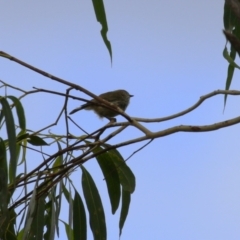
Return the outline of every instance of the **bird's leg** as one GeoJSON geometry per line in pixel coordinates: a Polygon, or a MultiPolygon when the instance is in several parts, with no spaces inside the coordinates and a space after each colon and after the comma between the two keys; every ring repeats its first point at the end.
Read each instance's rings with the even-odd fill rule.
{"type": "Polygon", "coordinates": [[[116,118],[112,118],[106,117],[109,121],[108,125],[109,124],[111,124],[116,122],[116,118]]]}

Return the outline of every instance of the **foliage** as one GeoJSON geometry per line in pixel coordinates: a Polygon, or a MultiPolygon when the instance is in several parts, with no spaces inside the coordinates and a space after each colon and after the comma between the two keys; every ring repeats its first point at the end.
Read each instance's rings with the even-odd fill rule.
{"type": "MultiPolygon", "coordinates": [[[[64,222],[68,238],[71,239],[87,239],[87,226],[86,211],[88,212],[90,220],[90,226],[95,239],[106,239],[106,226],[105,217],[100,195],[92,177],[88,171],[83,167],[83,163],[92,158],[96,158],[104,176],[112,209],[112,214],[116,213],[122,198],[122,207],[127,209],[130,203],[130,195],[134,192],[135,186],[135,178],[132,172],[123,159],[119,152],[111,146],[98,141],[100,136],[99,132],[89,135],[79,137],[69,136],[59,136],[52,134],[45,134],[38,132],[27,130],[26,121],[23,106],[18,98],[11,96],[1,96],[0,101],[2,106],[1,117],[1,129],[6,128],[7,139],[0,139],[1,155],[1,164],[0,169],[1,175],[1,189],[0,193],[1,205],[1,213],[0,218],[1,226],[1,239],[54,239],[55,232],[58,232],[59,217],[62,207],[62,197],[66,199],[69,205],[69,222],[64,222]],[[23,164],[27,164],[28,152],[34,150],[39,152],[39,156],[46,155],[45,151],[52,145],[57,145],[58,151],[43,159],[42,163],[30,172],[24,171],[17,175],[18,170],[23,164]],[[78,186],[74,185],[71,179],[71,173],[78,168],[82,173],[82,183],[83,197],[77,190],[78,186]],[[78,157],[74,157],[73,150],[82,151],[78,157]],[[14,117],[13,110],[16,109],[16,117],[14,117]],[[20,221],[16,221],[16,217],[23,219],[20,221]],[[30,185],[31,191],[26,187],[30,185]],[[12,105],[9,101],[13,101],[12,105]]],[[[119,231],[121,232],[128,212],[122,208],[119,231]]]]}
{"type": "MultiPolygon", "coordinates": [[[[228,67],[226,83],[225,88],[227,90],[229,90],[231,85],[234,72],[235,68],[240,69],[240,67],[235,63],[236,53],[240,54],[240,1],[238,0],[225,0],[224,11],[224,18],[223,16],[224,24],[224,28],[225,30],[223,31],[226,37],[226,38],[231,44],[230,52],[228,52],[226,44],[224,48],[223,53],[224,58],[228,61],[229,65],[228,67]]],[[[224,99],[224,104],[226,104],[227,97],[226,93],[224,99]]]]}

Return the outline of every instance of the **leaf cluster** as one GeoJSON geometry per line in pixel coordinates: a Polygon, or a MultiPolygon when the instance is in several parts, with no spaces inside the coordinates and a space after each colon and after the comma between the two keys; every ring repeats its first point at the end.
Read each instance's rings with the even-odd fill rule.
{"type": "Polygon", "coordinates": [[[131,200],[131,195],[135,189],[135,178],[132,172],[117,149],[105,143],[98,143],[88,140],[89,136],[77,138],[71,136],[71,141],[75,141],[74,144],[69,145],[66,140],[69,136],[59,136],[48,133],[35,132],[27,129],[24,109],[19,98],[11,96],[2,96],[0,99],[1,106],[0,119],[0,125],[2,130],[6,129],[6,138],[0,138],[0,211],[0,238],[9,240],[16,239],[54,239],[56,233],[59,237],[59,222],[64,225],[68,239],[87,239],[87,220],[89,217],[89,223],[94,239],[107,239],[107,230],[104,210],[101,198],[97,187],[92,176],[83,165],[87,161],[94,158],[102,171],[108,192],[112,211],[114,215],[122,201],[119,223],[119,234],[121,234],[128,212],[129,207],[131,200]],[[29,159],[28,151],[35,151],[41,159],[43,155],[48,157],[43,159],[42,163],[36,167],[31,171],[27,171],[27,159],[29,159]],[[77,170],[81,172],[82,179],[81,184],[75,183],[71,178],[72,173],[77,170]],[[66,209],[64,200],[68,203],[69,209],[69,216],[68,220],[60,218],[60,213],[66,209]],[[49,155],[44,152],[52,145],[57,145],[58,151],[49,155]],[[79,152],[83,152],[77,157],[74,156],[74,151],[79,152]],[[25,165],[24,172],[21,172],[20,167],[25,165]],[[83,194],[80,194],[79,187],[80,184],[83,194]],[[13,114],[16,108],[16,116],[13,114]]]}

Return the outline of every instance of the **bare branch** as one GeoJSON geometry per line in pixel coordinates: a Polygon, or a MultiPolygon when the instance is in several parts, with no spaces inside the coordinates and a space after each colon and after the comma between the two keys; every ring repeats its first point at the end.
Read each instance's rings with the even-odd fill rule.
{"type": "Polygon", "coordinates": [[[235,95],[240,95],[240,91],[234,90],[216,90],[212,92],[202,96],[200,98],[195,104],[187,109],[180,112],[166,117],[160,118],[151,118],[153,119],[143,118],[133,117],[131,118],[139,122],[144,122],[148,123],[153,122],[161,122],[170,120],[184,115],[192,111],[202,104],[205,100],[212,97],[216,95],[222,94],[235,95]]]}

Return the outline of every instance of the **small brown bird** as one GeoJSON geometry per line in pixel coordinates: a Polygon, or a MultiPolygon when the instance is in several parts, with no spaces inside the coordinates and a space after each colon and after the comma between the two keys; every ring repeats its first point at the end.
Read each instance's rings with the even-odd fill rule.
{"type": "MultiPolygon", "coordinates": [[[[124,111],[125,111],[130,101],[130,97],[133,97],[133,95],[130,95],[127,91],[123,90],[114,90],[116,91],[112,91],[104,93],[99,95],[99,97],[115,105],[124,111]]],[[[93,103],[97,103],[97,100],[93,99],[91,101],[71,111],[70,114],[72,114],[83,109],[88,110],[93,110],[100,118],[105,117],[109,119],[110,119],[120,114],[116,112],[102,106],[93,103]]]]}

